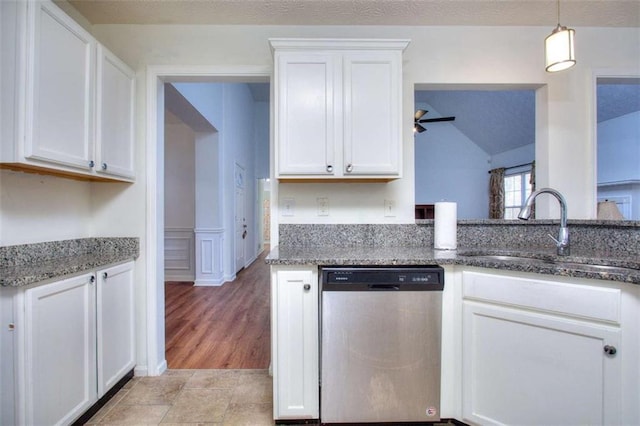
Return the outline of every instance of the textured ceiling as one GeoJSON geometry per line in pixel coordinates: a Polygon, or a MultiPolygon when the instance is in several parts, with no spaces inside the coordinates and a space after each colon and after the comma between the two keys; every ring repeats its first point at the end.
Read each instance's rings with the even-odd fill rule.
{"type": "MultiPolygon", "coordinates": [[[[417,106],[424,102],[430,105],[435,110],[427,114],[424,118],[434,118],[440,116],[456,116],[455,121],[450,123],[488,154],[493,155],[535,142],[535,90],[512,90],[498,91],[476,90],[438,90],[436,91],[416,91],[415,100],[417,106]]],[[[441,123],[427,123],[423,126],[428,128],[441,123]]]]}
{"type": "MultiPolygon", "coordinates": [[[[68,1],[92,24],[232,24],[255,25],[454,25],[507,26],[556,26],[556,0],[57,0],[58,3],[68,1]]],[[[561,22],[567,26],[640,27],[640,0],[562,0],[561,5],[561,22]]]]}

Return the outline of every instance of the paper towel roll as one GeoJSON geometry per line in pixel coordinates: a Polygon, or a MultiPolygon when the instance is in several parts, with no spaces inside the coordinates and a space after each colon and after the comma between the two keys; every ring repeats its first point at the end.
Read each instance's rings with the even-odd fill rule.
{"type": "Polygon", "coordinates": [[[454,202],[435,202],[434,225],[434,249],[456,250],[457,246],[457,204],[454,202]]]}

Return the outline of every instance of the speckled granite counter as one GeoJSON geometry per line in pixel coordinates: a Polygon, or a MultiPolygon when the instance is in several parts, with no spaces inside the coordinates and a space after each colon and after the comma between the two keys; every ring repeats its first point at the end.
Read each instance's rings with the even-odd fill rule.
{"type": "Polygon", "coordinates": [[[555,275],[608,280],[640,284],[640,222],[613,222],[577,221],[569,222],[572,241],[571,257],[556,257],[554,244],[546,234],[557,232],[557,221],[536,221],[535,222],[504,221],[461,221],[458,225],[458,251],[433,250],[433,221],[412,225],[280,225],[280,245],[272,250],[266,260],[270,265],[414,265],[419,264],[462,265],[555,275]],[[523,259],[502,259],[487,257],[491,255],[517,255],[523,259]]]}
{"type": "Polygon", "coordinates": [[[640,284],[640,260],[621,257],[611,258],[594,258],[589,255],[575,255],[559,258],[553,252],[537,251],[521,251],[488,249],[460,249],[456,251],[445,251],[422,247],[361,247],[275,247],[269,254],[266,260],[269,265],[365,265],[371,266],[382,265],[460,265],[564,276],[609,280],[636,284],[640,284]],[[527,259],[504,259],[492,258],[493,255],[517,255],[527,259]],[[604,269],[591,264],[608,265],[604,269]]]}
{"type": "Polygon", "coordinates": [[[69,240],[0,247],[0,287],[7,286],[18,287],[77,273],[91,270],[112,264],[134,259],[139,256],[139,238],[85,238],[83,239],[69,240]]]}

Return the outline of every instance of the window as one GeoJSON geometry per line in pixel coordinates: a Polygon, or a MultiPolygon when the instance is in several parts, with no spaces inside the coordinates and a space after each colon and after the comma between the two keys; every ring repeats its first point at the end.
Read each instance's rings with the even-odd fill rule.
{"type": "Polygon", "coordinates": [[[517,219],[517,216],[521,208],[532,191],[531,185],[530,183],[531,171],[529,170],[524,172],[509,174],[504,177],[505,206],[504,219],[517,219]]]}

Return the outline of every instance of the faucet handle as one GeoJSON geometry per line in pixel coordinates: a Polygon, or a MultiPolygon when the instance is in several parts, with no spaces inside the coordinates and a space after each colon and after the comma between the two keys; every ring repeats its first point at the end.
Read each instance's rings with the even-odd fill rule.
{"type": "Polygon", "coordinates": [[[553,235],[549,234],[547,234],[556,244],[558,247],[561,244],[559,240],[554,237],[553,235]]]}

